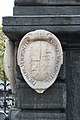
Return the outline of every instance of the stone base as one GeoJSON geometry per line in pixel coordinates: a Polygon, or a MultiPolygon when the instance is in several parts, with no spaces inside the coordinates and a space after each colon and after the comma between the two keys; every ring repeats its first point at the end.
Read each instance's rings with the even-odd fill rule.
{"type": "Polygon", "coordinates": [[[37,111],[31,110],[33,111],[29,110],[31,111],[24,110],[26,111],[19,111],[16,115],[14,119],[17,120],[66,120],[66,115],[62,113],[57,113],[49,112],[51,113],[47,112],[45,111],[47,110],[41,111],[37,111]]]}

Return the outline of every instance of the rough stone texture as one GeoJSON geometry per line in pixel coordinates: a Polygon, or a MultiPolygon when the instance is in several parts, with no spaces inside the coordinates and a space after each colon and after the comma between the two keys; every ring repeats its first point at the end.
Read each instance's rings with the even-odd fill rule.
{"type": "Polygon", "coordinates": [[[55,35],[48,31],[44,30],[35,30],[37,31],[30,32],[25,35],[25,38],[23,37],[20,43],[18,50],[18,65],[20,66],[21,72],[23,76],[25,81],[26,81],[29,86],[39,93],[42,93],[55,82],[56,79],[60,70],[60,68],[63,63],[63,54],[62,47],[60,43],[58,38],[55,35]]]}
{"type": "Polygon", "coordinates": [[[39,111],[41,110],[37,111],[36,111],[30,110],[32,111],[19,111],[15,117],[15,120],[66,120],[66,115],[63,113],[53,113],[53,111],[47,111],[43,110],[45,111],[39,111]]]}
{"type": "Polygon", "coordinates": [[[76,15],[78,16],[71,15],[73,16],[68,15],[70,16],[59,16],[61,15],[57,16],[53,15],[54,16],[49,15],[51,16],[46,15],[48,16],[35,16],[19,17],[21,16],[13,17],[4,17],[3,20],[3,30],[5,33],[11,40],[16,41],[20,41],[23,36],[28,32],[33,31],[38,29],[42,29],[50,31],[55,34],[56,34],[57,38],[58,37],[61,42],[72,42],[74,45],[74,42],[79,42],[80,38],[79,40],[80,34],[79,35],[80,27],[80,16],[76,15]],[[73,40],[73,41],[71,40],[72,38],[73,40]]]}
{"type": "Polygon", "coordinates": [[[67,62],[67,77],[66,81],[67,87],[67,120],[80,120],[80,47],[79,49],[75,48],[73,49],[68,49],[67,54],[67,58],[66,56],[67,62]]]}
{"type": "Polygon", "coordinates": [[[13,42],[8,39],[5,39],[5,46],[4,59],[4,68],[5,74],[7,78],[10,82],[11,87],[12,91],[12,93],[14,93],[15,83],[15,81],[14,68],[15,70],[14,65],[15,67],[14,62],[14,46],[13,42]]]}
{"type": "Polygon", "coordinates": [[[6,120],[4,119],[8,120],[6,115],[4,114],[6,113],[0,112],[0,120],[6,120]]]}
{"type": "Polygon", "coordinates": [[[29,108],[34,109],[53,109],[57,108],[55,109],[61,109],[59,108],[64,109],[66,108],[66,88],[65,84],[61,83],[56,83],[53,85],[42,94],[39,94],[37,93],[32,89],[25,83],[17,83],[16,88],[16,99],[15,97],[16,101],[15,99],[16,107],[18,108],[22,108],[31,109],[29,108]]]}
{"type": "Polygon", "coordinates": [[[15,117],[19,110],[15,108],[12,108],[9,113],[9,120],[15,120],[15,117]]]}
{"type": "Polygon", "coordinates": [[[19,5],[23,6],[28,5],[80,5],[80,1],[78,0],[15,0],[15,5],[19,5]]]}
{"type": "Polygon", "coordinates": [[[13,12],[14,16],[18,15],[16,16],[22,15],[20,16],[29,15],[79,15],[80,13],[80,6],[26,6],[28,7],[22,6],[17,6],[15,7],[14,7],[13,12]]]}
{"type": "Polygon", "coordinates": [[[61,80],[65,80],[66,78],[66,54],[67,53],[63,52],[63,63],[60,70],[58,77],[59,81],[61,80]]]}
{"type": "Polygon", "coordinates": [[[42,29],[47,30],[52,32],[56,35],[57,35],[60,40],[61,40],[63,45],[69,46],[71,45],[68,43],[72,42],[72,45],[71,46],[75,46],[77,45],[75,44],[80,45],[76,43],[79,43],[80,39],[80,34],[79,33],[80,29],[80,25],[76,26],[78,25],[70,26],[61,26],[63,25],[59,26],[54,26],[56,25],[52,26],[24,26],[26,25],[22,26],[17,25],[19,26],[13,26],[9,25],[11,26],[4,26],[3,28],[3,32],[13,41],[20,41],[23,36],[28,32],[33,31],[38,29],[42,29]],[[72,41],[73,39],[73,43],[72,41]]]}
{"type": "MultiPolygon", "coordinates": [[[[65,80],[66,80],[66,53],[64,51],[63,56],[63,65],[61,67],[58,77],[57,81],[60,80],[58,81],[62,80],[60,81],[65,80]]],[[[22,81],[23,77],[20,70],[19,66],[17,64],[16,68],[16,72],[15,75],[16,73],[16,78],[21,80],[22,82],[23,80],[22,81]]]]}
{"type": "Polygon", "coordinates": [[[24,17],[18,16],[10,17],[6,17],[6,19],[3,19],[3,25],[6,26],[4,25],[8,26],[12,26],[10,25],[15,26],[19,26],[17,25],[21,26],[25,26],[23,25],[28,26],[26,25],[34,26],[32,25],[37,26],[45,26],[43,25],[48,26],[56,26],[54,25],[61,26],[59,25],[65,26],[63,25],[69,26],[76,25],[80,25],[80,16],[76,15],[44,15],[46,16],[42,15],[36,15],[32,16],[34,15],[30,15],[28,16],[22,16],[24,17]]]}

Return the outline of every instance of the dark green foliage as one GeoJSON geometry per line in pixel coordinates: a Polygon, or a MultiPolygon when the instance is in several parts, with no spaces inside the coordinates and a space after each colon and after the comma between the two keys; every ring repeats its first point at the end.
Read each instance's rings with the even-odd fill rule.
{"type": "Polygon", "coordinates": [[[4,46],[4,42],[6,38],[6,37],[2,31],[2,27],[0,25],[0,79],[3,80],[4,80],[4,74],[3,70],[4,72],[3,67],[3,63],[4,51],[5,47],[4,46]]]}

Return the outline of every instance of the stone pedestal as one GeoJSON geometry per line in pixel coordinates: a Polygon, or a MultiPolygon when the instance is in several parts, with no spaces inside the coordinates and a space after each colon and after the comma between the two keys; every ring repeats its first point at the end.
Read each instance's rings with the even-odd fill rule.
{"type": "MultiPolygon", "coordinates": [[[[63,55],[64,61],[59,73],[59,74],[55,83],[42,94],[40,94],[36,93],[33,89],[28,86],[24,80],[16,59],[16,66],[15,73],[16,77],[15,92],[15,107],[20,110],[15,114],[14,119],[17,120],[69,120],[79,120],[80,118],[80,89],[80,81],[79,83],[80,75],[80,14],[79,16],[80,10],[80,2],[78,1],[72,0],[66,1],[68,0],[41,0],[29,0],[15,0],[15,5],[13,11],[13,16],[11,17],[3,17],[3,30],[4,32],[14,44],[16,49],[15,52],[17,56],[17,50],[20,42],[23,36],[28,32],[40,29],[43,29],[51,32],[56,35],[59,39],[62,45],[63,51],[63,55]]],[[[12,117],[10,117],[10,120],[12,120],[12,117]]]]}
{"type": "Polygon", "coordinates": [[[61,113],[63,114],[58,113],[54,113],[50,111],[50,112],[41,111],[43,112],[39,111],[34,111],[36,112],[29,110],[31,111],[26,111],[28,110],[24,111],[19,111],[15,117],[15,120],[53,120],[51,119],[56,120],[66,120],[66,118],[65,114],[61,113]]]}

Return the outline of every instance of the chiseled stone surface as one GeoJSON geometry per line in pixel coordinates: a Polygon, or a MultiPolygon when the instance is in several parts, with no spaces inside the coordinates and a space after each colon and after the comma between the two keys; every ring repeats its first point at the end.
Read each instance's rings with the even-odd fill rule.
{"type": "Polygon", "coordinates": [[[66,81],[67,89],[66,88],[67,92],[67,110],[66,108],[67,114],[67,120],[80,120],[80,46],[78,49],[78,47],[75,49],[76,48],[68,49],[67,53],[66,51],[67,55],[66,53],[67,57],[66,55],[67,64],[66,62],[67,66],[67,77],[66,81]]]}
{"type": "MultiPolygon", "coordinates": [[[[66,80],[66,76],[67,78],[66,73],[66,53],[63,53],[63,66],[62,64],[58,77],[57,81],[58,80],[61,81],[59,80],[63,81],[61,80],[66,80]]],[[[16,76],[17,80],[21,81],[25,81],[23,79],[23,77],[20,70],[19,66],[17,64],[16,69],[16,76]]]]}
{"type": "Polygon", "coordinates": [[[66,85],[63,83],[56,83],[53,85],[42,94],[39,94],[32,89],[25,83],[22,82],[21,84],[21,82],[16,84],[15,103],[16,108],[23,109],[36,109],[34,110],[39,109],[47,109],[45,110],[50,109],[65,109],[66,107],[66,85]]]}
{"type": "MultiPolygon", "coordinates": [[[[3,25],[6,25],[3,27],[8,26],[6,27],[11,26],[12,26],[12,25],[17,27],[18,26],[30,26],[28,25],[33,26],[39,26],[37,27],[42,26],[48,26],[46,27],[51,26],[53,26],[53,28],[56,24],[59,28],[60,25],[61,27],[66,25],[66,27],[69,26],[73,26],[74,25],[75,26],[80,25],[80,15],[28,15],[26,16],[16,16],[4,17],[3,20],[3,25]]],[[[32,30],[30,31],[35,31],[33,30],[32,30]]],[[[45,28],[44,30],[46,30],[45,28]]]]}
{"type": "Polygon", "coordinates": [[[62,15],[56,15],[58,16],[54,15],[50,16],[51,15],[44,16],[44,15],[42,16],[39,15],[35,16],[19,16],[7,17],[3,17],[3,31],[10,39],[11,40],[14,42],[15,41],[20,41],[24,35],[28,32],[33,31],[39,29],[44,29],[48,31],[50,31],[56,35],[60,40],[63,45],[63,42],[66,43],[65,46],[66,45],[68,44],[67,43],[71,43],[75,45],[74,42],[76,43],[78,42],[79,44],[80,38],[79,40],[80,36],[79,32],[80,30],[80,16],[78,15],[74,16],[76,15],[66,15],[60,16],[62,15]]]}
{"type": "Polygon", "coordinates": [[[60,68],[63,63],[63,54],[61,45],[58,39],[55,35],[48,31],[42,30],[35,30],[37,31],[30,32],[25,35],[22,39],[19,45],[18,52],[18,65],[19,65],[23,76],[25,81],[26,81],[29,86],[39,93],[42,93],[49,87],[54,83],[58,75],[60,68]]]}
{"type": "Polygon", "coordinates": [[[63,113],[54,113],[51,111],[50,113],[46,111],[47,112],[43,111],[39,111],[41,110],[35,111],[31,110],[33,111],[29,111],[25,110],[27,111],[20,111],[16,114],[15,119],[16,120],[66,120],[66,115],[63,113]]]}
{"type": "Polygon", "coordinates": [[[54,62],[56,57],[55,54],[55,47],[49,44],[48,42],[44,41],[37,41],[33,42],[33,43],[29,45],[28,49],[25,54],[25,63],[24,63],[27,68],[26,68],[28,72],[32,78],[38,81],[42,81],[47,79],[50,74],[52,73],[54,66],[54,62]],[[27,54],[27,58],[26,56],[27,54]]]}
{"type": "Polygon", "coordinates": [[[15,6],[13,10],[14,17],[16,14],[17,16],[22,15],[22,16],[25,15],[79,15],[80,13],[80,6],[26,6],[28,7],[24,6],[15,6]]]}
{"type": "Polygon", "coordinates": [[[78,0],[15,0],[15,5],[25,5],[23,6],[28,5],[57,5],[55,4],[59,5],[63,4],[61,5],[67,5],[65,4],[70,5],[72,4],[73,5],[77,4],[78,6],[80,3],[80,1],[78,0]]]}

